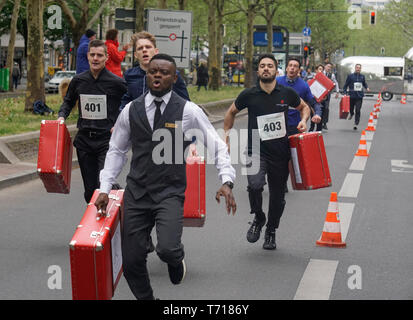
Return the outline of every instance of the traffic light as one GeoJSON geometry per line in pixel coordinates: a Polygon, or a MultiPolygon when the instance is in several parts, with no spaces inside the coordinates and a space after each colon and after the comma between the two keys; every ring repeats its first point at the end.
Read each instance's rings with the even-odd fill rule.
{"type": "Polygon", "coordinates": [[[308,46],[304,46],[303,51],[304,49],[304,58],[307,58],[309,53],[309,47],[308,46]]]}
{"type": "Polygon", "coordinates": [[[314,52],[314,47],[310,46],[312,47],[309,47],[309,55],[312,55],[314,52]]]}
{"type": "Polygon", "coordinates": [[[238,45],[237,45],[233,47],[235,53],[238,54],[238,45]]]}
{"type": "Polygon", "coordinates": [[[370,25],[375,25],[376,23],[376,12],[375,10],[371,10],[370,12],[369,19],[370,25]]]}

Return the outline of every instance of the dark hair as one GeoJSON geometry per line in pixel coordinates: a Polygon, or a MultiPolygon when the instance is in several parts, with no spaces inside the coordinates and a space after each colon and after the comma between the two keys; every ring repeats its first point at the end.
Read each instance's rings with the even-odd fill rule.
{"type": "Polygon", "coordinates": [[[269,53],[266,53],[259,55],[258,60],[258,67],[262,59],[267,58],[268,58],[274,61],[276,69],[278,66],[278,62],[274,56],[273,54],[269,53]]]}
{"type": "Polygon", "coordinates": [[[299,64],[300,69],[301,67],[301,62],[299,58],[294,57],[290,57],[288,60],[287,65],[288,67],[289,62],[292,61],[297,61],[299,64]]]}
{"type": "Polygon", "coordinates": [[[116,29],[109,29],[106,33],[106,40],[115,40],[117,35],[118,35],[118,30],[116,29]]]}
{"type": "Polygon", "coordinates": [[[154,60],[165,60],[171,62],[175,67],[176,69],[176,63],[173,57],[167,54],[160,53],[155,55],[151,58],[150,62],[154,60]]]}
{"type": "Polygon", "coordinates": [[[105,56],[107,53],[107,48],[104,41],[97,39],[90,41],[88,45],[88,52],[90,52],[90,48],[93,47],[103,47],[105,52],[105,56]]]}
{"type": "Polygon", "coordinates": [[[318,66],[317,64],[316,70],[320,67],[322,67],[324,71],[324,65],[323,64],[319,64],[318,66]]]}
{"type": "Polygon", "coordinates": [[[96,32],[90,29],[89,29],[87,30],[86,30],[85,34],[87,38],[91,38],[92,36],[96,35],[96,32]]]}

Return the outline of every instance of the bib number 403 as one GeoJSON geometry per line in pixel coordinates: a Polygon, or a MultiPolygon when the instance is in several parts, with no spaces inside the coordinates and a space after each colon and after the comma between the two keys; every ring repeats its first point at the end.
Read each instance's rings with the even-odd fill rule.
{"type": "Polygon", "coordinates": [[[266,123],[264,126],[263,130],[266,132],[271,132],[269,131],[275,132],[273,131],[281,130],[281,122],[279,121],[275,122],[274,124],[274,122],[266,123]]]}

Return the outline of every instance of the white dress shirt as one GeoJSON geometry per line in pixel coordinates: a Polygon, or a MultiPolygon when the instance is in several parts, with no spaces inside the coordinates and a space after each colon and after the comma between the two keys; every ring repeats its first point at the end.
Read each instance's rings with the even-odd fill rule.
{"type": "MultiPolygon", "coordinates": [[[[184,107],[182,123],[182,130],[185,135],[186,139],[191,140],[191,132],[187,133],[190,129],[199,129],[202,133],[201,142],[206,146],[210,155],[214,155],[215,165],[222,183],[229,181],[234,182],[235,178],[235,169],[231,166],[231,161],[226,144],[220,137],[201,108],[191,101],[187,101],[184,107]]],[[[121,112],[115,124],[109,145],[109,149],[106,156],[104,169],[100,173],[100,192],[109,193],[113,184],[116,183],[116,179],[127,161],[127,153],[131,147],[131,134],[140,134],[138,133],[131,133],[129,119],[130,106],[132,102],[129,102],[121,112]]],[[[156,107],[154,100],[159,98],[154,96],[149,91],[145,97],[145,107],[147,118],[152,129],[153,127],[154,118],[156,107]]],[[[171,91],[160,98],[164,100],[160,108],[162,115],[171,97],[171,91]]]]}

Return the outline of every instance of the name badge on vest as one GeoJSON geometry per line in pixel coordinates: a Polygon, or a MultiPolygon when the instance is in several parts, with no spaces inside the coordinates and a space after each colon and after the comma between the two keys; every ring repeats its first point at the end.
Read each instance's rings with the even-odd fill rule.
{"type": "Polygon", "coordinates": [[[107,99],[106,95],[94,95],[80,94],[81,117],[84,119],[94,120],[98,120],[107,119],[107,99]]]}
{"type": "Polygon", "coordinates": [[[280,113],[276,113],[260,116],[257,117],[257,121],[259,134],[262,141],[276,139],[284,137],[286,133],[285,117],[283,112],[278,112],[280,113]]]}
{"type": "Polygon", "coordinates": [[[168,128],[176,128],[179,126],[177,125],[178,124],[172,123],[165,122],[165,127],[168,128]]]}

